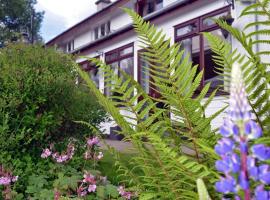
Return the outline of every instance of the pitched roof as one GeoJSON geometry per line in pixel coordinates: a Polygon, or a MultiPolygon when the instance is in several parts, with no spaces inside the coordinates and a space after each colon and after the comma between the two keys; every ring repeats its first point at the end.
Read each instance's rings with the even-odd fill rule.
{"type": "MultiPolygon", "coordinates": [[[[96,12],[80,22],[69,28],[46,43],[46,45],[50,45],[54,43],[64,35],[69,33],[84,25],[96,17],[102,15],[106,14],[109,10],[115,7],[120,7],[124,4],[129,2],[131,0],[116,0],[116,1],[110,4],[106,7],[100,11],[96,12]]],[[[173,3],[159,10],[144,17],[145,20],[152,20],[173,10],[183,6],[187,4],[199,0],[178,0],[173,3]]],[[[79,51],[83,50],[103,41],[107,40],[111,38],[116,35],[120,34],[126,31],[128,31],[132,29],[132,24],[126,26],[121,28],[114,32],[104,37],[97,40],[93,41],[74,50],[73,53],[77,53],[79,51]]]]}
{"type": "Polygon", "coordinates": [[[104,14],[109,10],[114,7],[119,7],[126,2],[130,1],[128,0],[117,0],[111,3],[103,9],[94,13],[88,17],[76,24],[72,26],[58,35],[47,42],[46,41],[46,45],[49,45],[53,43],[62,36],[71,31],[79,27],[84,25],[86,23],[98,16],[104,14]]]}

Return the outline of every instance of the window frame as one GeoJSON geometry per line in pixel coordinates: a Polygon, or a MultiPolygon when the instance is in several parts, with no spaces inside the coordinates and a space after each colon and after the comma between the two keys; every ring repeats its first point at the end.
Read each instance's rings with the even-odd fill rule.
{"type": "MultiPolygon", "coordinates": [[[[199,69],[200,71],[204,70],[205,66],[205,48],[204,50],[205,39],[201,32],[211,32],[222,28],[216,24],[216,23],[210,26],[205,26],[203,25],[203,21],[208,18],[211,17],[227,12],[231,13],[231,5],[229,5],[211,12],[198,17],[174,26],[174,42],[177,43],[182,43],[180,42],[186,39],[190,39],[194,37],[199,36],[199,46],[200,50],[199,55],[199,69]],[[198,30],[185,34],[181,36],[177,36],[177,30],[194,23],[198,23],[197,26],[198,26],[198,30]]],[[[205,85],[205,75],[203,75],[202,80],[200,84],[200,91],[205,85]]],[[[216,95],[226,94],[228,93],[224,92],[219,91],[216,95]]]]}

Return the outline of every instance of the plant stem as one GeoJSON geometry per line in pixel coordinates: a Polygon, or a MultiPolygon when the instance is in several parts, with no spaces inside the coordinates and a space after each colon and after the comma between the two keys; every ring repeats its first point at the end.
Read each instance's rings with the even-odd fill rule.
{"type": "MultiPolygon", "coordinates": [[[[243,172],[244,178],[243,176],[244,180],[248,181],[249,180],[248,176],[247,161],[247,152],[240,151],[241,153],[241,171],[243,172]]],[[[247,189],[244,189],[244,200],[251,200],[249,185],[247,189]]],[[[245,138],[241,137],[241,142],[246,143],[246,142],[245,138]]]]}

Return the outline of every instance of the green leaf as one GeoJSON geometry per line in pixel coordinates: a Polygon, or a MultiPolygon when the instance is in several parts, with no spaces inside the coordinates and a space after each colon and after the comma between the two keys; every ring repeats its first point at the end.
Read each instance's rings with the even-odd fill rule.
{"type": "Polygon", "coordinates": [[[197,189],[199,197],[199,200],[211,200],[210,196],[209,195],[206,187],[202,179],[197,179],[197,189]]]}

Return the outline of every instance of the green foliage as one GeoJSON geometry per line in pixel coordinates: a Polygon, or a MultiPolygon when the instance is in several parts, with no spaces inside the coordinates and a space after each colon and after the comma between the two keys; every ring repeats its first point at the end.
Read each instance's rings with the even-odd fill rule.
{"type": "Polygon", "coordinates": [[[237,42],[239,42],[247,54],[238,53],[237,49],[231,50],[232,49],[231,45],[217,37],[209,33],[204,33],[210,44],[211,48],[216,54],[213,59],[219,67],[218,69],[221,71],[225,81],[225,86],[229,84],[231,68],[234,62],[239,64],[243,72],[243,76],[248,96],[249,104],[252,106],[253,112],[266,135],[269,135],[270,125],[270,118],[268,117],[270,108],[270,101],[269,97],[270,93],[269,85],[270,77],[268,70],[270,63],[266,63],[267,55],[269,58],[270,52],[267,51],[270,47],[270,41],[268,36],[270,35],[270,18],[269,11],[270,0],[259,0],[254,4],[249,5],[242,11],[240,19],[254,16],[255,14],[258,18],[258,21],[249,23],[245,26],[243,30],[240,30],[229,25],[225,21],[219,20],[216,21],[221,27],[229,32],[237,42]],[[264,48],[262,48],[255,50],[259,46],[264,48]]]}
{"type": "MultiPolygon", "coordinates": [[[[5,142],[0,142],[0,163],[6,165],[11,169],[20,177],[18,183],[15,187],[16,191],[24,193],[29,177],[34,174],[42,174],[47,171],[48,163],[40,158],[42,148],[48,147],[52,143],[63,143],[58,148],[59,151],[66,147],[66,143],[70,137],[77,139],[81,139],[85,143],[85,137],[90,135],[91,131],[82,125],[75,123],[75,120],[84,120],[96,126],[106,118],[106,113],[97,103],[91,94],[82,87],[75,84],[74,62],[71,57],[63,54],[52,49],[46,49],[40,46],[30,46],[18,44],[19,45],[11,45],[6,48],[1,49],[0,54],[0,116],[0,140],[5,142]]],[[[78,154],[83,145],[78,143],[78,154]]]]}
{"type": "MultiPolygon", "coordinates": [[[[96,63],[104,73],[105,77],[106,86],[112,88],[112,94],[118,94],[107,98],[99,91],[85,73],[78,68],[79,72],[93,93],[121,128],[120,133],[124,135],[126,140],[130,141],[139,153],[129,161],[134,167],[130,170],[125,163],[123,163],[116,152],[112,151],[113,155],[118,159],[119,172],[124,184],[129,186],[140,193],[140,199],[191,199],[198,198],[196,182],[197,178],[202,178],[211,185],[217,179],[218,175],[213,169],[215,157],[214,152],[210,150],[216,142],[217,138],[214,130],[212,130],[210,123],[223,109],[219,110],[211,116],[207,118],[204,112],[213,98],[216,91],[212,93],[207,101],[203,103],[209,88],[209,84],[204,87],[200,93],[195,97],[195,93],[199,88],[203,72],[196,74],[197,66],[192,66],[188,57],[184,57],[183,51],[180,51],[180,46],[176,44],[170,46],[170,42],[162,32],[157,30],[154,26],[145,21],[133,11],[129,10],[124,10],[132,17],[134,24],[134,29],[138,33],[142,48],[146,50],[144,54],[146,62],[151,66],[152,87],[160,93],[163,98],[155,99],[147,95],[139,84],[121,70],[122,76],[118,77],[109,66],[96,59],[91,59],[91,61],[96,63]],[[128,111],[129,115],[120,114],[120,110],[128,111]],[[188,152],[182,151],[181,146],[187,147],[188,152]],[[171,119],[168,115],[168,109],[174,117],[171,119]],[[157,104],[164,104],[163,108],[158,107],[157,104]]],[[[209,189],[213,192],[213,186],[209,189]]]]}
{"type": "Polygon", "coordinates": [[[31,42],[38,41],[42,41],[41,37],[39,33],[44,13],[42,12],[37,12],[35,9],[36,0],[1,0],[0,7],[0,47],[6,43],[16,41],[22,37],[22,32],[29,34],[29,38],[31,42]]]}
{"type": "Polygon", "coordinates": [[[199,200],[211,200],[208,193],[207,189],[202,179],[198,179],[197,182],[197,186],[199,198],[199,200]]]}

